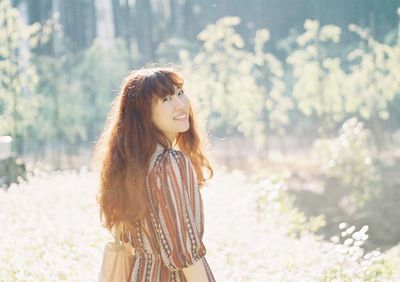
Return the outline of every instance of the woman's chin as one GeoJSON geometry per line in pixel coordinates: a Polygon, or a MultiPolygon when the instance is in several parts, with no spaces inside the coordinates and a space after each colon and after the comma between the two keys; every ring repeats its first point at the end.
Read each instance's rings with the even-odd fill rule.
{"type": "Polygon", "coordinates": [[[189,130],[190,126],[189,123],[187,126],[183,126],[180,131],[181,132],[185,132],[189,130]]]}

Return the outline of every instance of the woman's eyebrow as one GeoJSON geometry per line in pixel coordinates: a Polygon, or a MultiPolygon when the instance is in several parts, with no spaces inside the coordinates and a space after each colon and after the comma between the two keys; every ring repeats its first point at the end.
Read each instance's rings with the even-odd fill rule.
{"type": "Polygon", "coordinates": [[[173,93],[176,93],[183,89],[182,86],[177,86],[175,92],[173,93]]]}

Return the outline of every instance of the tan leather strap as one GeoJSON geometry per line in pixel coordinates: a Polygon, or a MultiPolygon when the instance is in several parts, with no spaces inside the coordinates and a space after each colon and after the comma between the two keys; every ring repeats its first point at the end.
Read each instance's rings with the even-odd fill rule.
{"type": "Polygon", "coordinates": [[[112,235],[114,238],[116,244],[120,244],[121,246],[122,242],[123,228],[123,224],[119,224],[115,223],[112,228],[112,232],[111,230],[112,235]]]}

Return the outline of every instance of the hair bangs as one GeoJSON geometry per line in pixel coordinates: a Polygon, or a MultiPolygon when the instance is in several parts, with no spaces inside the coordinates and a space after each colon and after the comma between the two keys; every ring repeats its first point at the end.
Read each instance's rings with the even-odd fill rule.
{"type": "Polygon", "coordinates": [[[170,95],[174,94],[175,90],[174,86],[178,87],[182,87],[183,83],[184,82],[182,77],[181,77],[177,74],[176,73],[164,70],[162,70],[154,72],[150,79],[151,81],[151,93],[159,98],[163,98],[169,95],[170,95]]]}

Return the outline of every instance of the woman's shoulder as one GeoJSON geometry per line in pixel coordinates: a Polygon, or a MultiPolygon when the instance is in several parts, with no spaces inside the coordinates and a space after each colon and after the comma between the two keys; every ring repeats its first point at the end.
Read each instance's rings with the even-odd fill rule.
{"type": "Polygon", "coordinates": [[[189,159],[185,153],[177,149],[171,148],[173,149],[167,149],[161,154],[156,162],[155,166],[166,166],[174,164],[181,165],[186,165],[189,159]]]}
{"type": "Polygon", "coordinates": [[[185,179],[185,181],[196,182],[194,185],[196,185],[197,174],[190,159],[187,154],[180,150],[172,148],[173,149],[165,149],[162,153],[158,155],[154,163],[153,168],[149,172],[149,177],[153,179],[159,179],[160,176],[164,176],[169,175],[169,176],[174,175],[180,178],[185,179]]]}
{"type": "Polygon", "coordinates": [[[155,157],[151,171],[168,168],[168,167],[177,168],[186,168],[190,165],[190,161],[187,155],[183,152],[179,150],[174,148],[168,149],[164,148],[164,150],[159,152],[155,157]]]}
{"type": "Polygon", "coordinates": [[[150,173],[154,168],[156,164],[159,160],[161,156],[165,153],[167,149],[161,145],[157,143],[156,146],[156,147],[150,159],[149,167],[148,169],[148,173],[150,173]]]}

